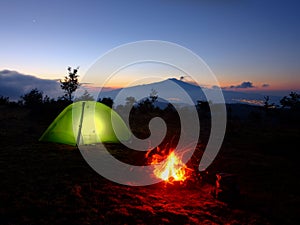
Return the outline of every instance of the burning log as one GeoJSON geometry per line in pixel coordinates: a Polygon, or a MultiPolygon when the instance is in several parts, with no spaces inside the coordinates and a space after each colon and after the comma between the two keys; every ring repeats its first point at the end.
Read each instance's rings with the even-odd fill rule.
{"type": "Polygon", "coordinates": [[[145,156],[149,159],[151,165],[154,165],[154,169],[153,174],[158,178],[167,183],[172,184],[178,183],[182,184],[184,182],[191,176],[193,169],[187,167],[182,161],[180,156],[175,154],[174,149],[164,149],[160,150],[159,147],[156,152],[149,157],[150,153],[145,156]]]}

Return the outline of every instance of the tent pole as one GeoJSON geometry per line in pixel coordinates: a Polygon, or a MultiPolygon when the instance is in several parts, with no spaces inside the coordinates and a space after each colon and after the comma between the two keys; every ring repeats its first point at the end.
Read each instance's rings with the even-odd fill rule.
{"type": "Polygon", "coordinates": [[[83,102],[82,105],[82,109],[80,121],[79,126],[77,138],[77,145],[78,147],[80,143],[81,133],[83,120],[84,112],[85,102],[83,102]]]}

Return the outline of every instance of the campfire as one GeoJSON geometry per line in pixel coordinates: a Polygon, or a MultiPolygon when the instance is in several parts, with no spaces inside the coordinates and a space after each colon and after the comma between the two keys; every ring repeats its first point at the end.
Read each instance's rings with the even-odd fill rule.
{"type": "Polygon", "coordinates": [[[188,179],[190,177],[193,170],[189,168],[183,163],[181,159],[182,157],[178,155],[174,152],[174,149],[167,150],[165,149],[161,150],[158,148],[156,153],[150,156],[149,158],[149,155],[150,151],[146,156],[148,158],[151,165],[154,165],[154,170],[153,172],[154,176],[168,183],[173,184],[176,182],[182,183],[188,179]]]}

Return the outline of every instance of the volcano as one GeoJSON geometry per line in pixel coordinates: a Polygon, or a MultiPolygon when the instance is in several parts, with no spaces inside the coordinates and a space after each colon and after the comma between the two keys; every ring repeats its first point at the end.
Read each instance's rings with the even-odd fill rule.
{"type": "MultiPolygon", "coordinates": [[[[115,99],[121,90],[125,89],[127,96],[120,96],[119,102],[115,102],[115,105],[123,104],[126,102],[126,98],[132,96],[142,96],[147,97],[148,93],[151,93],[152,90],[156,90],[159,98],[160,91],[164,93],[168,97],[163,101],[158,101],[156,106],[163,108],[167,106],[166,102],[169,102],[173,104],[179,104],[183,105],[186,104],[183,100],[181,94],[177,92],[174,92],[174,88],[168,84],[172,81],[184,90],[190,97],[195,105],[199,101],[205,101],[207,100],[203,91],[204,90],[208,93],[214,93],[214,88],[203,87],[174,78],[169,79],[165,80],[148,84],[140,85],[133,86],[109,91],[104,91],[100,93],[99,98],[109,97],[110,98],[115,99]]],[[[262,105],[264,100],[264,95],[256,93],[247,93],[235,91],[232,91],[225,89],[222,90],[224,96],[225,102],[228,104],[241,103],[253,105],[262,105]]],[[[281,98],[277,96],[270,96],[270,101],[278,104],[281,98]]]]}

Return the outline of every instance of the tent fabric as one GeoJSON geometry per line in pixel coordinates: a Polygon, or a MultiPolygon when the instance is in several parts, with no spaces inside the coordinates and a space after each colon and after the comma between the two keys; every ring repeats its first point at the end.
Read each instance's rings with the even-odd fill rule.
{"type": "Polygon", "coordinates": [[[130,132],[121,117],[112,109],[101,103],[93,101],[79,101],[67,106],[57,117],[47,129],[38,141],[44,141],[61,143],[75,146],[76,145],[80,145],[100,143],[118,143],[121,140],[126,142],[130,137],[130,132]],[[120,140],[117,138],[114,129],[118,132],[120,140]],[[112,126],[112,121],[114,121],[114,128],[112,126]]]}

